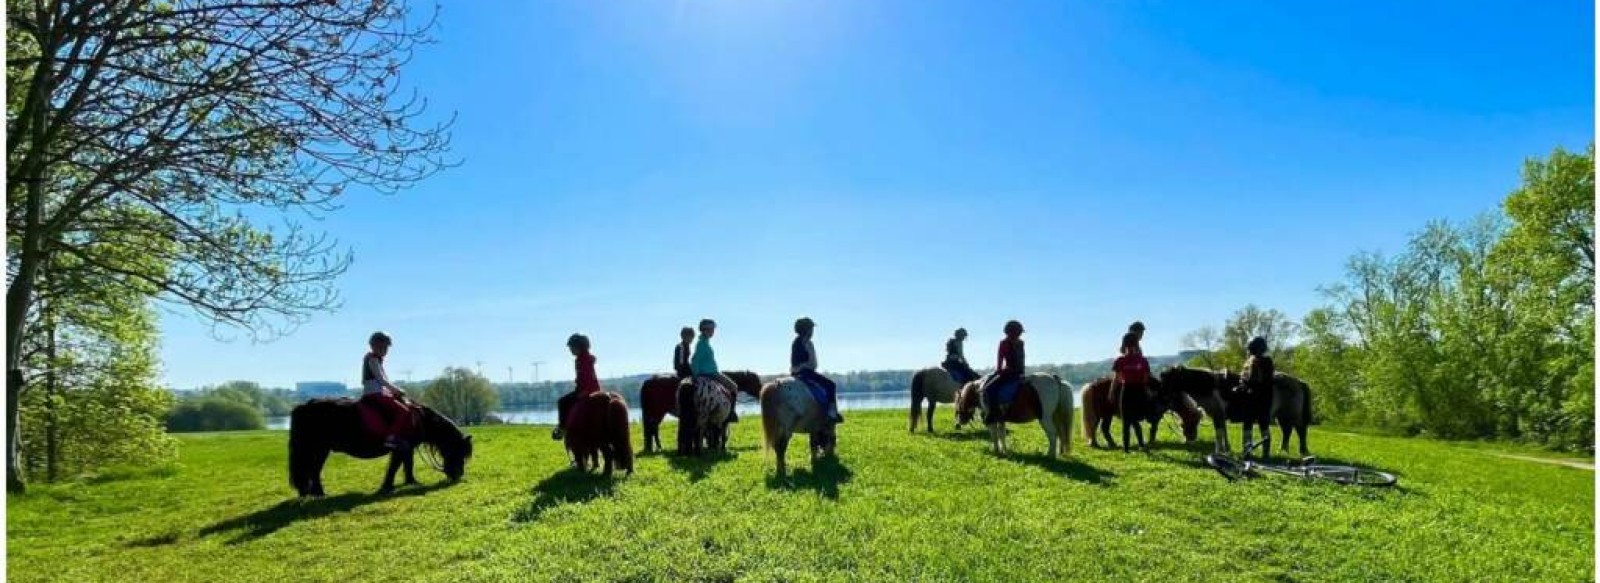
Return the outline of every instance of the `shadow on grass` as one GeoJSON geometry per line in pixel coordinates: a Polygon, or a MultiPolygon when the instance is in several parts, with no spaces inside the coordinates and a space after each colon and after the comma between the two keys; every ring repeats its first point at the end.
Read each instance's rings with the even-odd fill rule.
{"type": "Polygon", "coordinates": [[[569,467],[546,478],[532,489],[533,499],[526,505],[514,512],[511,518],[513,522],[532,522],[538,520],[545,512],[554,507],[569,504],[583,504],[598,498],[611,496],[615,494],[616,479],[620,479],[622,473],[616,473],[613,478],[608,478],[597,472],[588,472],[569,467]]]}
{"type": "Polygon", "coordinates": [[[1031,454],[1011,454],[1005,458],[1021,463],[1038,467],[1070,479],[1103,486],[1109,486],[1116,474],[1087,464],[1074,458],[1053,458],[1041,452],[1031,454]]]}
{"type": "MultiPolygon", "coordinates": [[[[443,481],[432,484],[419,486],[402,486],[390,494],[368,493],[348,493],[330,497],[311,499],[290,499],[261,510],[213,524],[200,530],[199,535],[203,537],[232,532],[237,532],[226,544],[235,545],[261,538],[298,521],[318,518],[348,511],[372,503],[396,498],[425,495],[430,492],[451,486],[452,482],[443,481]]],[[[130,546],[151,546],[160,542],[158,538],[131,542],[130,546]]]]}
{"type": "Polygon", "coordinates": [[[960,430],[949,430],[931,434],[931,437],[935,437],[941,439],[949,441],[965,442],[970,441],[987,441],[989,436],[987,430],[980,430],[962,429],[960,430]]]}
{"type": "Polygon", "coordinates": [[[839,486],[850,481],[853,473],[850,469],[842,464],[836,456],[823,456],[813,461],[810,468],[790,468],[790,475],[781,479],[774,474],[768,474],[767,485],[769,489],[794,491],[801,490],[813,490],[830,500],[839,499],[839,486]]]}
{"type": "Polygon", "coordinates": [[[669,455],[668,465],[674,470],[687,473],[690,482],[695,483],[705,479],[717,464],[735,459],[734,455],[730,452],[713,452],[707,451],[698,456],[669,455]]]}

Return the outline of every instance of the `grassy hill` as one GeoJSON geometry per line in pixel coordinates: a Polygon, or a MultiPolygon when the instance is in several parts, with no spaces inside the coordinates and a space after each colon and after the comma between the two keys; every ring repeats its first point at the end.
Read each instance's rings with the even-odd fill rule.
{"type": "Polygon", "coordinates": [[[382,463],[335,457],[325,475],[329,498],[295,502],[285,478],[285,432],[184,435],[179,466],[101,481],[37,487],[24,497],[8,497],[9,581],[775,580],[1593,580],[1593,471],[1498,457],[1492,451],[1421,440],[1312,431],[1312,449],[1322,457],[1386,469],[1402,476],[1400,489],[1377,491],[1270,478],[1230,485],[1198,463],[1203,448],[1164,442],[1150,455],[1090,450],[1079,433],[1068,460],[1042,459],[1043,436],[1035,425],[1018,427],[1013,442],[1023,455],[996,459],[976,432],[951,433],[948,413],[940,413],[940,435],[907,434],[904,412],[854,413],[842,428],[840,458],[813,465],[791,451],[792,480],[775,481],[755,423],[737,424],[731,457],[692,462],[663,456],[642,457],[636,475],[611,481],[565,471],[564,455],[543,427],[511,426],[473,429],[478,452],[465,481],[447,487],[435,471],[418,471],[425,484],[384,498],[370,495],[381,479],[382,463]]]}

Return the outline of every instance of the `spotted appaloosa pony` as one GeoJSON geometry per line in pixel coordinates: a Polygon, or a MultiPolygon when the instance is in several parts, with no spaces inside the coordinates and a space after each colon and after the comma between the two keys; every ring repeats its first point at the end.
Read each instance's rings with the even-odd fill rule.
{"type": "MultiPolygon", "coordinates": [[[[1052,374],[1034,373],[1025,376],[1015,399],[1005,410],[1005,418],[989,425],[992,449],[998,454],[1004,454],[1007,450],[1005,423],[1023,423],[1037,420],[1044,431],[1048,442],[1047,454],[1053,459],[1071,453],[1071,434],[1073,419],[1076,415],[1073,394],[1070,386],[1052,374]]],[[[985,404],[980,394],[979,380],[964,386],[957,400],[958,427],[971,419],[975,409],[981,409],[985,404]]]]}
{"type": "Polygon", "coordinates": [[[1146,449],[1140,423],[1148,423],[1150,427],[1150,443],[1154,443],[1161,418],[1168,411],[1175,411],[1179,416],[1185,443],[1191,443],[1196,439],[1201,413],[1196,403],[1187,395],[1178,390],[1168,389],[1156,377],[1149,380],[1148,391],[1134,391],[1134,395],[1124,395],[1120,387],[1115,387],[1111,377],[1102,377],[1084,385],[1081,392],[1084,409],[1084,432],[1092,447],[1100,447],[1095,430],[1100,431],[1109,447],[1118,447],[1111,433],[1112,417],[1123,419],[1123,447],[1127,452],[1130,429],[1139,440],[1142,449],[1146,449]]]}
{"type": "MultiPolygon", "coordinates": [[[[663,449],[660,438],[660,426],[665,417],[669,414],[679,418],[681,427],[685,430],[679,432],[679,441],[687,442],[695,432],[687,428],[698,425],[693,419],[692,407],[688,414],[690,418],[686,420],[681,401],[692,402],[694,387],[684,379],[675,376],[659,375],[644,381],[640,389],[644,445],[643,452],[659,451],[663,449]],[[680,397],[680,382],[682,386],[680,397]]],[[[757,398],[762,385],[759,375],[749,371],[729,371],[724,373],[737,384],[740,392],[750,395],[752,399],[757,398]]],[[[680,451],[687,449],[684,443],[680,443],[680,451]]]]}
{"type": "Polygon", "coordinates": [[[702,377],[698,377],[684,381],[693,385],[692,401],[693,419],[680,422],[680,426],[686,427],[692,431],[687,437],[688,443],[680,442],[679,453],[698,456],[705,451],[725,452],[728,438],[729,418],[736,403],[736,395],[714,380],[702,377]]]}
{"type": "Polygon", "coordinates": [[[598,392],[579,399],[571,406],[564,443],[572,453],[578,469],[588,471],[597,453],[604,461],[603,474],[608,477],[612,475],[614,465],[631,475],[633,471],[633,453],[631,449],[628,407],[622,395],[614,392],[598,392]]]}
{"type": "MultiPolygon", "coordinates": [[[[341,452],[365,460],[389,455],[389,464],[379,493],[392,492],[396,471],[403,466],[407,485],[418,483],[413,474],[414,448],[392,451],[383,446],[385,436],[373,433],[362,420],[357,401],[347,398],[333,399],[314,399],[295,407],[291,412],[289,434],[289,481],[301,497],[325,496],[321,478],[321,470],[331,452],[341,452]]],[[[465,464],[472,454],[472,438],[461,431],[450,419],[425,406],[413,404],[418,416],[415,433],[406,440],[414,444],[426,444],[437,448],[442,459],[441,470],[451,482],[460,479],[464,474],[465,464]]]]}
{"type": "Polygon", "coordinates": [[[763,433],[765,446],[776,454],[777,474],[781,479],[786,473],[786,462],[785,457],[788,444],[794,433],[807,433],[809,437],[809,449],[812,462],[822,455],[834,456],[837,437],[835,424],[830,422],[816,399],[807,387],[793,378],[783,377],[767,384],[762,389],[760,399],[763,433]]]}
{"type": "Polygon", "coordinates": [[[1271,453],[1269,422],[1275,418],[1279,420],[1284,436],[1283,450],[1287,451],[1288,432],[1293,427],[1300,436],[1301,456],[1310,455],[1305,438],[1305,428],[1311,417],[1311,396],[1309,386],[1291,376],[1280,373],[1274,377],[1274,391],[1258,393],[1232,391],[1240,382],[1240,375],[1226,370],[1219,372],[1206,369],[1177,366],[1162,371],[1160,378],[1163,383],[1192,397],[1212,420],[1216,434],[1215,449],[1218,453],[1231,451],[1227,436],[1226,423],[1230,421],[1242,424],[1245,443],[1252,441],[1254,428],[1259,428],[1266,442],[1262,451],[1265,456],[1271,453]]]}
{"type": "Polygon", "coordinates": [[[928,406],[926,414],[926,431],[932,434],[935,408],[938,403],[954,403],[961,387],[944,368],[935,366],[922,369],[913,374],[911,381],[910,431],[915,432],[921,413],[922,401],[926,401],[928,406]]]}

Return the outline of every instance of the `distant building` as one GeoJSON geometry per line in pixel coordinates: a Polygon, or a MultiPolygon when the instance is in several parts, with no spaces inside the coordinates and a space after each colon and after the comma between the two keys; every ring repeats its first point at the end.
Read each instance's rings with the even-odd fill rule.
{"type": "Polygon", "coordinates": [[[344,383],[327,381],[296,382],[296,394],[298,398],[303,399],[345,396],[348,392],[348,388],[344,383]]]}

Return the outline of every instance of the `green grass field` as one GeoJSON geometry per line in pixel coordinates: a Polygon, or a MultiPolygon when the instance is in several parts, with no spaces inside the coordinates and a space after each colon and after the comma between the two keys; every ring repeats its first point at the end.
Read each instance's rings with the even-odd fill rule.
{"type": "Polygon", "coordinates": [[[1576,581],[1594,579],[1594,475],[1591,471],[1496,457],[1488,450],[1429,441],[1312,431],[1313,452],[1326,459],[1385,469],[1401,475],[1399,489],[1367,490],[1269,477],[1229,484],[1198,462],[1206,447],[1160,443],[1152,455],[1090,450],[1079,433],[1068,460],[1043,459],[1043,436],[1035,424],[1015,428],[1013,459],[992,457],[978,432],[954,433],[945,408],[936,435],[906,433],[904,412],[855,412],[842,428],[838,461],[806,462],[802,446],[789,454],[794,474],[788,483],[775,481],[753,417],[736,426],[731,456],[705,462],[646,455],[633,476],[610,481],[565,470],[564,454],[543,427],[514,426],[474,429],[477,452],[464,481],[447,487],[438,473],[418,468],[424,485],[377,498],[382,462],[334,458],[324,476],[330,497],[305,503],[294,501],[285,476],[286,432],[257,432],[183,437],[177,467],[108,481],[35,487],[27,496],[7,499],[10,581],[777,580],[1315,580],[1576,581]]]}

